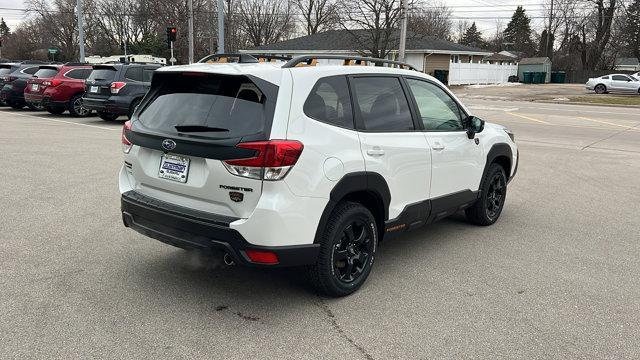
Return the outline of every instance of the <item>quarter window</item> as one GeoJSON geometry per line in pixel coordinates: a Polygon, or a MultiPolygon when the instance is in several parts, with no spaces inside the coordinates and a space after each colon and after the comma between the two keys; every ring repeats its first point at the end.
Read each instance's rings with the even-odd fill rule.
{"type": "Polygon", "coordinates": [[[305,102],[303,109],[305,114],[313,119],[334,125],[347,128],[353,128],[353,120],[350,99],[347,82],[345,76],[333,76],[320,79],[314,86],[305,102]]]}
{"type": "Polygon", "coordinates": [[[153,73],[155,69],[151,68],[144,68],[143,70],[142,77],[142,81],[145,82],[151,82],[153,74],[153,73]]]}
{"type": "Polygon", "coordinates": [[[383,131],[406,131],[415,129],[407,100],[398,77],[356,77],[351,81],[353,91],[354,101],[360,113],[363,123],[364,130],[383,131]]]}
{"type": "Polygon", "coordinates": [[[142,68],[138,67],[131,67],[126,70],[125,74],[125,78],[128,80],[137,81],[142,81],[142,68]]]}
{"type": "Polygon", "coordinates": [[[73,69],[66,73],[66,77],[74,79],[86,79],[91,71],[87,71],[87,69],[73,69]]]}
{"type": "Polygon", "coordinates": [[[455,131],[464,129],[461,112],[456,102],[443,90],[438,86],[429,82],[413,79],[407,79],[407,83],[415,99],[421,120],[424,126],[425,130],[438,131],[455,131]]]}

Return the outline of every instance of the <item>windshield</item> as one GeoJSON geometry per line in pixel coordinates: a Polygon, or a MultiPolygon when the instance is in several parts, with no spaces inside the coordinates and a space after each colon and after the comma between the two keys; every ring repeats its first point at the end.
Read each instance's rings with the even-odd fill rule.
{"type": "Polygon", "coordinates": [[[153,95],[148,105],[143,109],[138,118],[145,128],[167,134],[188,133],[196,133],[200,136],[222,138],[239,137],[264,133],[270,125],[273,114],[274,98],[278,86],[264,82],[261,89],[246,76],[208,75],[197,73],[195,74],[164,74],[151,91],[153,95]]]}
{"type": "Polygon", "coordinates": [[[41,78],[49,78],[53,77],[57,74],[58,70],[57,69],[49,68],[40,68],[34,75],[34,77],[41,78]]]}
{"type": "Polygon", "coordinates": [[[115,68],[94,68],[88,78],[90,80],[102,80],[111,81],[115,78],[116,72],[117,72],[115,68]]]}

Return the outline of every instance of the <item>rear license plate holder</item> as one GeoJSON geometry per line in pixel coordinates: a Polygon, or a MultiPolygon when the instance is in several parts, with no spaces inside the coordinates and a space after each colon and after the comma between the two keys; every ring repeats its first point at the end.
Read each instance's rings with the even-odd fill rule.
{"type": "Polygon", "coordinates": [[[165,179],[182,183],[186,183],[188,176],[189,167],[190,163],[190,159],[182,156],[170,154],[162,154],[160,161],[160,165],[158,175],[159,178],[165,179]]]}

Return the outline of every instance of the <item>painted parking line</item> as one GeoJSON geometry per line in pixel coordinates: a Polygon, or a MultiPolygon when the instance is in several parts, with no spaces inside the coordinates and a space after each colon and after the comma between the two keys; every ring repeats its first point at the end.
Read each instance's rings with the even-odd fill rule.
{"type": "Polygon", "coordinates": [[[541,120],[537,119],[527,116],[510,112],[506,112],[507,114],[525,119],[536,122],[548,125],[554,125],[554,124],[541,120]]]}
{"type": "Polygon", "coordinates": [[[635,126],[631,126],[618,124],[601,120],[594,119],[585,117],[576,117],[579,119],[595,122],[608,125],[624,128],[628,130],[635,131],[640,131],[640,129],[635,126]]]}
{"type": "Polygon", "coordinates": [[[52,122],[76,125],[88,127],[95,128],[103,130],[116,131],[121,131],[121,128],[117,127],[117,128],[104,127],[95,125],[87,124],[76,122],[57,119],[48,118],[35,115],[25,114],[20,113],[11,111],[4,111],[0,110],[0,112],[7,114],[38,119],[47,121],[52,122]]]}

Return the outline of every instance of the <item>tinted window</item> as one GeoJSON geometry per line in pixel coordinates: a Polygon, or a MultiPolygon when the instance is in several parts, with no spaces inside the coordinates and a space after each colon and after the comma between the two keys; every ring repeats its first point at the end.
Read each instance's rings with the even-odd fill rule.
{"type": "Polygon", "coordinates": [[[600,78],[608,80],[609,78],[609,76],[603,76],[600,78]]]}
{"type": "Polygon", "coordinates": [[[361,115],[363,122],[364,130],[389,131],[413,130],[414,126],[407,101],[405,96],[399,79],[394,77],[361,77],[352,79],[354,101],[361,115]]]}
{"type": "Polygon", "coordinates": [[[193,135],[220,138],[238,137],[264,133],[271,122],[278,86],[265,82],[260,82],[261,89],[245,76],[163,74],[159,81],[151,90],[150,104],[143,109],[138,118],[145,128],[168,134],[177,134],[176,125],[183,126],[206,127],[200,131],[187,133],[193,135]]]}
{"type": "Polygon", "coordinates": [[[114,80],[117,70],[114,68],[108,67],[110,68],[94,68],[90,75],[89,75],[88,79],[93,80],[104,80],[109,81],[114,80]]]}
{"type": "Polygon", "coordinates": [[[143,70],[142,77],[142,81],[145,82],[151,82],[154,70],[156,69],[152,68],[146,68],[144,69],[143,70]]]}
{"type": "Polygon", "coordinates": [[[463,129],[462,115],[457,104],[446,92],[436,85],[429,82],[413,79],[407,79],[407,83],[415,99],[421,119],[423,123],[425,130],[450,131],[463,129]]]}
{"type": "Polygon", "coordinates": [[[76,79],[86,79],[90,73],[90,69],[73,69],[69,71],[68,71],[65,76],[69,78],[76,79]]]}
{"type": "Polygon", "coordinates": [[[629,80],[626,76],[620,75],[613,75],[612,78],[612,80],[617,81],[629,81],[629,80]]]}
{"type": "Polygon", "coordinates": [[[23,70],[21,71],[27,74],[33,75],[34,74],[39,70],[39,67],[29,67],[31,68],[26,68],[23,70]]]}
{"type": "Polygon", "coordinates": [[[47,68],[40,68],[36,73],[35,71],[34,76],[40,78],[50,78],[55,76],[58,72],[58,70],[57,69],[47,68]]]}
{"type": "Polygon", "coordinates": [[[142,68],[140,67],[131,67],[126,70],[125,75],[125,79],[135,81],[142,81],[142,68]]]}
{"type": "Polygon", "coordinates": [[[347,82],[345,76],[334,76],[320,79],[316,84],[310,93],[304,105],[304,113],[308,116],[314,119],[342,127],[353,128],[353,122],[351,105],[347,82]]]}

